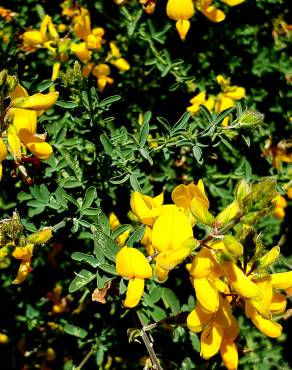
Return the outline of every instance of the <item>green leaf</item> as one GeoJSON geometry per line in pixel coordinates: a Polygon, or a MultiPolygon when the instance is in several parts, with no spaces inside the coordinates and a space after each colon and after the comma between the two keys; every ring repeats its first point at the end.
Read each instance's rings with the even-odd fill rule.
{"type": "Polygon", "coordinates": [[[200,111],[210,124],[214,123],[213,122],[213,119],[211,114],[207,108],[203,105],[200,105],[199,107],[200,111]]]}
{"type": "Polygon", "coordinates": [[[101,134],[100,136],[100,140],[104,148],[106,154],[111,155],[114,149],[114,148],[109,139],[105,134],[101,134]]]}
{"type": "Polygon", "coordinates": [[[21,201],[25,201],[29,200],[33,198],[32,195],[23,191],[22,191],[18,193],[17,196],[17,200],[21,201]]]}
{"type": "Polygon", "coordinates": [[[83,203],[81,209],[83,210],[89,208],[92,204],[92,203],[97,196],[96,189],[93,185],[86,190],[86,191],[83,203]]]}
{"type": "Polygon", "coordinates": [[[70,177],[63,179],[59,182],[59,185],[64,188],[72,188],[81,187],[83,185],[82,182],[71,176],[70,177]]]}
{"type": "Polygon", "coordinates": [[[215,119],[214,120],[214,125],[215,125],[222,122],[226,116],[227,117],[230,114],[237,108],[234,107],[230,107],[232,108],[229,108],[223,111],[217,115],[215,119]]]}
{"type": "Polygon", "coordinates": [[[37,85],[36,89],[38,92],[42,92],[44,91],[54,84],[55,83],[51,80],[48,80],[44,81],[37,85]]]}
{"type": "Polygon", "coordinates": [[[171,289],[167,288],[163,288],[162,293],[162,299],[164,304],[166,308],[170,308],[173,314],[176,315],[180,310],[180,304],[179,300],[175,294],[171,289]]]}
{"type": "Polygon", "coordinates": [[[132,228],[130,224],[123,224],[125,225],[121,225],[116,228],[111,234],[112,239],[115,239],[124,232],[132,228]]]}
{"type": "Polygon", "coordinates": [[[92,281],[96,276],[96,275],[85,269],[84,269],[80,271],[70,284],[69,287],[69,293],[72,293],[80,289],[92,281]]]}
{"type": "Polygon", "coordinates": [[[152,112],[148,111],[144,114],[143,119],[143,121],[141,126],[139,138],[139,147],[142,148],[144,147],[145,143],[146,143],[150,128],[149,123],[150,120],[152,116],[152,112]]]}
{"type": "Polygon", "coordinates": [[[115,257],[120,248],[116,242],[102,231],[101,227],[95,227],[95,232],[93,233],[94,243],[94,252],[97,258],[100,256],[100,251],[102,251],[105,256],[110,260],[114,262],[115,262],[115,257]]]}
{"type": "Polygon", "coordinates": [[[110,105],[114,103],[115,102],[119,101],[121,98],[122,97],[118,95],[115,95],[108,97],[102,100],[98,105],[99,108],[102,108],[108,105],[110,105]]]}
{"type": "Polygon", "coordinates": [[[126,244],[127,246],[132,247],[133,247],[134,243],[139,242],[142,238],[145,232],[145,228],[144,226],[140,226],[139,228],[135,230],[135,232],[131,235],[126,244]]]}
{"type": "Polygon", "coordinates": [[[190,338],[192,345],[193,349],[197,352],[200,353],[200,342],[199,338],[197,334],[190,331],[189,332],[190,338]]]}
{"type": "Polygon", "coordinates": [[[116,185],[121,184],[125,182],[129,179],[130,175],[129,173],[124,173],[120,175],[114,177],[109,180],[111,183],[116,185]]]}
{"type": "Polygon", "coordinates": [[[97,267],[108,273],[112,275],[118,275],[114,266],[109,264],[104,263],[102,264],[101,264],[97,267]]]}
{"type": "Polygon", "coordinates": [[[70,335],[80,338],[85,338],[88,334],[89,333],[85,330],[77,326],[69,324],[66,324],[64,327],[64,332],[70,335]]]}
{"type": "Polygon", "coordinates": [[[130,183],[134,191],[136,191],[142,193],[142,190],[140,186],[137,178],[135,174],[131,174],[130,177],[130,183]]]}
{"type": "Polygon", "coordinates": [[[54,104],[56,105],[63,108],[70,109],[78,107],[78,104],[73,101],[69,101],[59,100],[54,104]]]}
{"type": "Polygon", "coordinates": [[[171,136],[172,135],[179,131],[179,130],[183,129],[188,122],[188,121],[191,116],[190,112],[185,112],[175,124],[171,129],[170,132],[171,136]]]}
{"type": "Polygon", "coordinates": [[[201,148],[197,145],[195,145],[192,147],[192,151],[195,158],[199,164],[202,164],[203,163],[202,152],[201,148]]]}
{"type": "Polygon", "coordinates": [[[85,262],[89,264],[93,267],[96,268],[99,264],[99,262],[94,256],[86,254],[79,252],[74,252],[71,256],[72,259],[81,262],[85,262]]]}
{"type": "Polygon", "coordinates": [[[148,160],[151,165],[153,165],[153,161],[151,157],[150,156],[148,149],[144,147],[145,148],[139,148],[139,151],[142,156],[147,160],[148,160]]]}
{"type": "Polygon", "coordinates": [[[62,156],[66,162],[68,166],[72,169],[75,175],[77,180],[81,181],[82,179],[82,170],[80,166],[79,162],[76,156],[74,157],[68,150],[64,149],[60,149],[62,156]]]}

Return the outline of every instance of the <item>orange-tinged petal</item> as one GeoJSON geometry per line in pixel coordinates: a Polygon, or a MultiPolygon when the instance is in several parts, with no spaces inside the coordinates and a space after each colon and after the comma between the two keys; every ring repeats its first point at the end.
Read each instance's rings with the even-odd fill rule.
{"type": "Polygon", "coordinates": [[[225,18],[225,14],[219,9],[213,6],[207,6],[209,7],[202,6],[201,8],[201,12],[210,20],[213,22],[217,22],[215,23],[222,22],[225,18]]]}
{"type": "Polygon", "coordinates": [[[128,308],[132,308],[136,306],[139,302],[143,294],[144,288],[144,279],[135,277],[129,281],[128,287],[126,295],[126,299],[124,300],[123,305],[128,308]]]}
{"type": "Polygon", "coordinates": [[[199,301],[204,310],[205,310],[212,313],[218,312],[217,311],[219,307],[219,293],[216,286],[215,285],[212,281],[206,278],[203,278],[199,279],[194,279],[193,283],[196,293],[197,300],[199,301]]]}
{"type": "Polygon", "coordinates": [[[28,244],[24,247],[16,247],[12,254],[13,257],[17,259],[27,260],[31,258],[32,257],[34,245],[32,244],[28,244]]]}
{"type": "Polygon", "coordinates": [[[220,327],[218,327],[214,325],[208,325],[203,331],[201,335],[201,350],[200,354],[202,358],[208,359],[215,355],[218,351],[219,351],[222,340],[224,333],[224,329],[220,327]]]}
{"type": "Polygon", "coordinates": [[[152,275],[152,269],[146,257],[138,249],[132,248],[125,246],[117,253],[116,258],[116,270],[120,275],[131,279],[132,278],[137,277],[142,279],[146,278],[150,278],[152,275]]]}
{"type": "Polygon", "coordinates": [[[23,282],[27,277],[30,272],[32,271],[31,266],[31,261],[30,259],[28,260],[22,260],[21,264],[20,264],[16,279],[13,282],[12,280],[12,284],[19,284],[23,282]]]}
{"type": "Polygon", "coordinates": [[[51,145],[45,142],[31,142],[26,144],[27,148],[37,157],[40,159],[44,160],[47,159],[53,154],[53,150],[51,145]]]}
{"type": "Polygon", "coordinates": [[[178,20],[176,23],[176,28],[182,41],[184,41],[188,32],[190,28],[190,21],[188,20],[178,20]]]}
{"type": "Polygon", "coordinates": [[[223,339],[220,346],[220,352],[223,362],[225,366],[228,370],[236,370],[238,366],[238,353],[236,345],[233,340],[231,340],[228,336],[224,335],[223,339]]]}
{"type": "Polygon", "coordinates": [[[259,290],[256,284],[252,282],[236,264],[231,261],[224,261],[220,264],[233,288],[239,295],[245,298],[250,298],[255,297],[259,294],[259,290]]]}
{"type": "Polygon", "coordinates": [[[290,272],[286,272],[271,274],[271,282],[273,287],[275,288],[282,289],[286,289],[291,287],[292,285],[292,271],[288,271],[290,272]]]}
{"type": "Polygon", "coordinates": [[[212,319],[214,315],[214,314],[210,312],[206,312],[202,307],[198,301],[195,308],[188,316],[187,319],[187,325],[190,330],[196,333],[197,333],[203,330],[206,325],[209,324],[212,319]]]}
{"type": "Polygon", "coordinates": [[[19,84],[17,84],[16,88],[10,93],[10,97],[12,101],[13,100],[17,98],[21,98],[29,96],[25,88],[19,84]]]}
{"type": "Polygon", "coordinates": [[[252,321],[255,326],[263,333],[269,337],[274,338],[276,338],[280,336],[282,332],[282,326],[279,324],[270,320],[265,319],[260,315],[256,315],[251,318],[252,321]]]}
{"type": "Polygon", "coordinates": [[[278,293],[273,293],[273,296],[269,306],[269,310],[274,314],[277,315],[281,314],[285,311],[287,303],[287,299],[285,295],[278,293]]]}

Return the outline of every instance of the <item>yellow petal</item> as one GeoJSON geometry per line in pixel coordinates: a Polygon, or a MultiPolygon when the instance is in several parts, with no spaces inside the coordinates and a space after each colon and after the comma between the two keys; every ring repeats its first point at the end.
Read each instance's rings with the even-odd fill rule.
{"type": "Polygon", "coordinates": [[[34,245],[32,244],[28,244],[24,247],[16,247],[12,254],[13,257],[17,259],[27,260],[31,258],[32,257],[34,245]]]}
{"type": "Polygon", "coordinates": [[[34,30],[30,30],[32,31],[26,31],[22,36],[24,42],[32,46],[36,46],[41,44],[45,41],[44,40],[40,32],[41,31],[34,30]]]}
{"type": "Polygon", "coordinates": [[[218,114],[219,113],[227,109],[235,106],[235,101],[229,97],[226,96],[220,93],[221,94],[218,94],[216,103],[215,104],[215,110],[218,114]]]}
{"type": "Polygon", "coordinates": [[[268,252],[257,260],[257,265],[259,269],[267,268],[268,267],[274,263],[279,256],[280,254],[280,248],[279,246],[275,246],[268,252]]]}
{"type": "Polygon", "coordinates": [[[241,296],[245,298],[251,298],[256,296],[259,295],[259,290],[256,284],[251,281],[238,266],[231,261],[223,261],[220,265],[224,271],[234,290],[241,296]]]}
{"type": "Polygon", "coordinates": [[[291,287],[292,285],[292,271],[288,271],[290,272],[277,273],[269,275],[271,276],[272,287],[273,286],[274,288],[283,289],[287,289],[291,287]]]}
{"type": "Polygon", "coordinates": [[[220,348],[220,352],[223,362],[225,366],[228,370],[236,370],[238,366],[238,353],[236,345],[233,340],[232,340],[227,336],[225,335],[222,340],[220,348]]]}
{"type": "Polygon", "coordinates": [[[7,156],[7,151],[6,146],[2,138],[0,136],[0,162],[2,162],[7,156]]]}
{"type": "Polygon", "coordinates": [[[17,109],[14,109],[14,113],[13,124],[16,130],[17,134],[23,142],[22,136],[26,136],[25,135],[26,132],[34,134],[36,132],[37,124],[37,115],[35,110],[31,110],[19,108],[15,108],[17,109]]]}
{"type": "Polygon", "coordinates": [[[157,264],[156,265],[156,271],[155,269],[156,275],[159,281],[163,281],[168,277],[169,271],[162,268],[157,264]]]}
{"type": "Polygon", "coordinates": [[[16,87],[10,94],[10,96],[11,100],[15,100],[17,98],[21,98],[29,96],[25,88],[19,84],[18,83],[16,87]]]}
{"type": "Polygon", "coordinates": [[[126,59],[122,58],[118,58],[118,59],[110,61],[110,63],[116,67],[119,71],[124,72],[128,71],[130,69],[130,65],[126,59]]]}
{"type": "Polygon", "coordinates": [[[187,320],[187,325],[190,330],[196,333],[197,333],[203,330],[206,325],[209,324],[212,319],[214,315],[213,313],[207,312],[203,309],[199,302],[197,302],[196,305],[195,309],[188,315],[187,320]]]}
{"type": "Polygon", "coordinates": [[[203,331],[201,335],[201,350],[200,354],[204,359],[208,359],[215,355],[218,351],[219,351],[222,340],[224,333],[224,329],[220,327],[209,325],[203,331]]]}
{"type": "Polygon", "coordinates": [[[143,294],[144,288],[144,279],[135,277],[135,278],[130,280],[129,282],[125,301],[124,299],[123,305],[128,308],[132,308],[136,306],[139,302],[143,294]]]}
{"type": "Polygon", "coordinates": [[[53,149],[52,149],[51,145],[45,142],[31,142],[26,144],[27,148],[37,157],[40,159],[44,160],[49,158],[53,153],[53,149]]]}
{"type": "Polygon", "coordinates": [[[176,22],[176,28],[182,41],[184,41],[189,30],[190,26],[190,21],[188,20],[181,20],[181,19],[176,22]]]}
{"type": "Polygon", "coordinates": [[[217,311],[219,307],[219,295],[218,290],[215,285],[212,281],[206,278],[203,278],[199,279],[194,279],[193,283],[196,293],[197,300],[199,301],[204,310],[205,310],[212,313],[218,312],[217,311]]]}
{"type": "Polygon", "coordinates": [[[194,259],[192,263],[192,266],[190,270],[190,274],[196,279],[208,277],[209,278],[221,276],[223,272],[219,265],[215,260],[211,251],[207,248],[203,247],[198,253],[194,259]]]}
{"type": "Polygon", "coordinates": [[[34,95],[22,98],[17,98],[12,101],[12,107],[29,109],[36,110],[46,110],[52,107],[55,103],[58,98],[59,93],[57,92],[50,92],[46,94],[38,93],[34,94],[34,95]]]}
{"type": "Polygon", "coordinates": [[[186,20],[190,18],[194,15],[195,11],[194,5],[192,0],[168,0],[166,10],[168,17],[174,20],[186,20]]]}
{"type": "Polygon", "coordinates": [[[30,259],[28,260],[22,260],[21,264],[20,264],[16,279],[12,281],[12,284],[19,284],[21,283],[26,279],[28,275],[31,271],[31,263],[30,259]]]}
{"type": "Polygon", "coordinates": [[[21,150],[21,142],[19,138],[16,133],[16,131],[14,127],[10,125],[7,131],[7,141],[8,139],[9,150],[13,157],[16,162],[20,163],[22,155],[21,150]]]}
{"type": "Polygon", "coordinates": [[[43,244],[47,242],[52,236],[52,230],[50,227],[46,227],[32,234],[27,237],[27,241],[30,243],[37,244],[43,244]]]}
{"type": "Polygon", "coordinates": [[[88,50],[88,49],[85,42],[83,42],[78,44],[72,43],[71,46],[71,50],[78,58],[82,63],[87,63],[91,58],[91,54],[92,52],[88,50]]]}
{"type": "Polygon", "coordinates": [[[240,4],[244,2],[246,0],[222,0],[220,1],[228,5],[229,6],[235,6],[240,4]]]}
{"type": "Polygon", "coordinates": [[[269,310],[274,314],[277,315],[281,314],[285,311],[287,303],[287,299],[285,295],[278,293],[273,293],[273,296],[269,306],[269,310]]]}
{"type": "Polygon", "coordinates": [[[235,100],[239,100],[244,98],[246,96],[245,89],[246,88],[236,86],[232,86],[231,88],[230,86],[227,92],[225,92],[225,96],[235,100]]]}
{"type": "Polygon", "coordinates": [[[202,6],[201,8],[201,12],[210,20],[213,22],[222,22],[225,18],[225,14],[219,9],[213,6],[207,6],[209,7],[202,6]]]}
{"type": "Polygon", "coordinates": [[[253,323],[258,329],[259,330],[267,336],[272,338],[276,338],[280,336],[282,332],[282,326],[279,324],[270,320],[265,319],[260,315],[256,315],[251,318],[251,319],[253,323]]]}
{"type": "Polygon", "coordinates": [[[209,225],[213,223],[215,219],[213,215],[209,212],[208,213],[208,208],[206,204],[202,198],[200,198],[194,197],[191,202],[190,208],[192,213],[195,218],[204,224],[209,225]]]}
{"type": "Polygon", "coordinates": [[[183,242],[193,237],[193,231],[189,220],[187,216],[175,205],[162,205],[161,208],[161,212],[159,216],[155,222],[153,226],[152,235],[152,244],[155,249],[159,252],[169,249],[177,249],[181,247],[183,242]]]}
{"type": "Polygon", "coordinates": [[[229,338],[233,340],[238,336],[240,330],[237,321],[233,315],[232,316],[232,312],[230,304],[227,298],[223,298],[222,296],[219,296],[219,308],[217,312],[216,313],[215,318],[213,322],[216,326],[222,327],[226,333],[228,333],[229,338]]]}
{"type": "Polygon", "coordinates": [[[152,269],[148,261],[144,255],[138,249],[132,248],[125,246],[117,253],[116,258],[116,271],[122,276],[130,278],[130,279],[136,277],[143,279],[146,278],[150,278],[152,275],[152,269]]]}
{"type": "Polygon", "coordinates": [[[54,81],[58,78],[60,70],[61,64],[60,62],[55,62],[53,66],[52,74],[51,79],[53,81],[54,81]]]}

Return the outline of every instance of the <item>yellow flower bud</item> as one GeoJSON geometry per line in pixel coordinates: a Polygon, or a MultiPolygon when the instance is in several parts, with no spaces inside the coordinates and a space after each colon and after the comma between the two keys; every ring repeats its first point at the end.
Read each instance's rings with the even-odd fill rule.
{"type": "Polygon", "coordinates": [[[242,244],[234,237],[230,235],[226,235],[223,240],[223,243],[225,247],[234,257],[238,257],[243,255],[244,249],[242,244]]]}
{"type": "Polygon", "coordinates": [[[258,259],[257,264],[257,268],[260,269],[264,269],[268,267],[274,263],[279,256],[280,254],[280,248],[279,246],[275,246],[268,252],[263,256],[258,259]]]}
{"type": "Polygon", "coordinates": [[[120,70],[122,72],[128,71],[130,69],[130,65],[126,59],[122,58],[117,58],[119,59],[114,60],[113,59],[110,63],[120,70]]]}
{"type": "Polygon", "coordinates": [[[220,223],[222,225],[224,225],[228,223],[234,219],[239,213],[240,209],[238,204],[236,200],[235,200],[218,214],[216,218],[216,221],[220,223]]]}
{"type": "Polygon", "coordinates": [[[0,342],[1,344],[5,344],[9,342],[9,338],[6,334],[2,333],[0,333],[0,342]]]}
{"type": "Polygon", "coordinates": [[[37,244],[43,244],[47,242],[52,236],[52,230],[50,227],[46,227],[32,234],[27,237],[27,241],[30,243],[37,244]]]}

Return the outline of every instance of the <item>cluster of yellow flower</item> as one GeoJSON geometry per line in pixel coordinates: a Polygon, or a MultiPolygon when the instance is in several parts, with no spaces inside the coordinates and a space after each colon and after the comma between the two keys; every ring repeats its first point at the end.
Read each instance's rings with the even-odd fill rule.
{"type": "MultiPolygon", "coordinates": [[[[202,91],[191,99],[189,103],[193,104],[186,109],[193,114],[197,113],[199,110],[199,106],[202,105],[206,107],[210,111],[214,110],[217,114],[221,112],[236,105],[236,101],[243,99],[245,96],[245,88],[234,85],[232,87],[231,84],[230,79],[226,79],[221,75],[217,75],[216,79],[221,88],[221,92],[217,96],[211,95],[206,96],[206,91],[202,91]]],[[[222,123],[223,126],[227,126],[229,118],[226,116],[222,123]]]]}
{"type": "Polygon", "coordinates": [[[23,51],[34,51],[40,48],[47,48],[52,54],[54,62],[51,80],[55,81],[59,74],[61,63],[65,63],[69,58],[70,51],[84,64],[82,70],[83,76],[87,78],[91,74],[97,78],[97,84],[100,91],[104,89],[107,84],[111,84],[115,81],[109,76],[111,72],[109,64],[115,66],[119,71],[124,72],[130,70],[130,65],[122,56],[118,47],[114,41],[109,42],[109,50],[105,56],[103,56],[104,52],[103,46],[105,43],[104,37],[105,31],[102,27],[91,28],[91,20],[89,11],[83,7],[70,5],[70,1],[66,1],[60,5],[63,7],[62,15],[70,19],[71,24],[68,26],[64,24],[54,25],[50,16],[46,15],[42,21],[39,30],[28,30],[21,36],[23,41],[23,51]]]}
{"type": "MultiPolygon", "coordinates": [[[[176,21],[176,27],[179,34],[180,38],[184,41],[188,32],[190,27],[190,23],[189,19],[193,17],[195,13],[195,9],[199,11],[207,17],[210,21],[219,23],[225,19],[225,15],[223,11],[215,7],[212,0],[168,0],[166,10],[168,17],[176,21]]],[[[241,4],[245,0],[220,0],[229,6],[235,6],[241,4]]]]}
{"type": "Polygon", "coordinates": [[[14,212],[12,218],[0,220],[0,260],[1,264],[10,260],[6,259],[11,255],[16,259],[21,261],[16,278],[11,284],[19,284],[23,282],[31,271],[31,260],[35,246],[46,243],[52,237],[52,230],[50,227],[46,227],[26,237],[23,234],[23,228],[20,222],[17,212],[14,212]]]}
{"type": "Polygon", "coordinates": [[[23,160],[23,156],[26,152],[26,149],[30,150],[34,155],[40,159],[46,159],[50,157],[53,151],[51,145],[45,142],[46,138],[46,133],[42,134],[37,134],[37,117],[41,115],[44,111],[52,107],[58,98],[58,92],[51,92],[47,94],[37,93],[30,96],[24,87],[19,84],[15,76],[8,75],[7,70],[1,70],[0,75],[1,101],[0,112],[0,180],[2,176],[2,162],[8,155],[6,147],[8,143],[8,150],[12,155],[17,166],[21,165],[23,160]]]}
{"type": "MultiPolygon", "coordinates": [[[[215,217],[209,211],[209,203],[202,180],[197,184],[179,185],[172,192],[173,204],[163,204],[163,193],[153,198],[135,191],[130,200],[132,212],[145,226],[145,232],[141,243],[145,245],[149,256],[146,258],[142,252],[135,248],[123,246],[116,256],[116,269],[119,274],[129,280],[124,306],[130,308],[138,304],[143,294],[145,278],[151,278],[153,274],[150,262],[155,260],[155,275],[161,282],[166,279],[170,271],[187,258],[191,261],[186,264],[196,296],[196,305],[187,318],[187,325],[192,332],[201,333],[201,356],[207,360],[219,351],[227,369],[236,369],[238,364],[238,354],[235,342],[239,335],[239,326],[231,311],[233,306],[244,308],[246,315],[259,330],[269,337],[275,338],[281,336],[282,326],[274,320],[272,316],[282,314],[286,307],[286,296],[278,291],[292,288],[292,272],[269,273],[269,268],[279,256],[280,248],[276,246],[266,252],[249,222],[255,214],[253,201],[259,202],[258,193],[252,195],[252,187],[243,180],[237,188],[235,200],[215,217]],[[197,241],[193,235],[193,228],[198,221],[214,229],[203,240],[197,241]],[[228,233],[239,220],[242,224],[242,236],[234,236],[228,233]],[[254,243],[252,254],[250,245],[251,239],[254,243]],[[242,217],[246,214],[250,215],[243,221],[242,217]],[[249,209],[245,208],[244,203],[248,204],[249,209]]],[[[259,191],[261,185],[253,190],[259,191]]],[[[260,204],[263,208],[263,199],[260,204]]]]}

